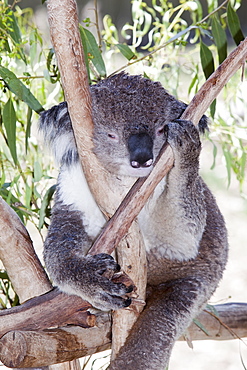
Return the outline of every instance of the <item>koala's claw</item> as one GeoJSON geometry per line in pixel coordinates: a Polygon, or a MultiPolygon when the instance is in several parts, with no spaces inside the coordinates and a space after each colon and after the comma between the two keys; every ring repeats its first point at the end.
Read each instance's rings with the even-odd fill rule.
{"type": "Polygon", "coordinates": [[[107,254],[102,253],[94,256],[89,255],[82,258],[76,267],[75,265],[76,273],[71,276],[71,280],[73,281],[74,289],[74,293],[86,300],[96,308],[106,311],[113,309],[117,309],[124,308],[130,305],[131,301],[127,294],[133,291],[133,285],[127,286],[122,283],[112,281],[113,274],[120,270],[120,266],[116,262],[113,257],[107,254]]]}
{"type": "Polygon", "coordinates": [[[188,164],[193,162],[199,158],[200,153],[201,149],[201,145],[200,138],[198,130],[192,122],[178,119],[174,121],[165,126],[164,130],[166,139],[171,146],[174,152],[175,162],[179,161],[184,164],[188,164]]]}

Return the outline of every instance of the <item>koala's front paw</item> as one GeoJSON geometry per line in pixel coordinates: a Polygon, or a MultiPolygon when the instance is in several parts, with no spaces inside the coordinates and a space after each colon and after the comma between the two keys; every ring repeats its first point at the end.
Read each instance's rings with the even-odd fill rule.
{"type": "Polygon", "coordinates": [[[118,309],[128,307],[131,303],[131,299],[126,295],[133,290],[133,286],[126,287],[123,283],[115,283],[110,280],[114,273],[119,271],[120,267],[110,255],[104,253],[93,256],[88,256],[84,258],[84,266],[81,266],[82,269],[81,280],[76,282],[80,284],[80,295],[91,303],[96,308],[106,311],[112,309],[118,309]]]}
{"type": "Polygon", "coordinates": [[[191,164],[195,163],[195,161],[198,161],[201,149],[201,144],[198,130],[192,122],[184,120],[177,119],[164,127],[164,132],[168,142],[173,150],[175,161],[175,166],[178,162],[182,167],[186,167],[191,164]]]}

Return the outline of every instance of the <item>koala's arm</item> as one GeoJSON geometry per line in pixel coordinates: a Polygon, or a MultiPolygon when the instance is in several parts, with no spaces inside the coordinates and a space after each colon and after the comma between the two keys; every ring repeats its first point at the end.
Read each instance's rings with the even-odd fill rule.
{"type": "Polygon", "coordinates": [[[119,266],[110,255],[102,254],[94,256],[86,255],[94,240],[104,225],[105,221],[92,196],[87,184],[81,167],[66,103],[62,103],[43,113],[40,119],[39,126],[44,135],[46,141],[52,149],[55,157],[60,167],[54,206],[52,212],[51,222],[44,245],[44,259],[46,267],[54,285],[58,286],[65,293],[78,295],[89,302],[95,307],[104,310],[123,308],[129,305],[131,301],[126,297],[126,293],[130,292],[132,287],[127,288],[122,284],[115,284],[103,275],[106,271],[108,276],[119,270],[119,266]]]}

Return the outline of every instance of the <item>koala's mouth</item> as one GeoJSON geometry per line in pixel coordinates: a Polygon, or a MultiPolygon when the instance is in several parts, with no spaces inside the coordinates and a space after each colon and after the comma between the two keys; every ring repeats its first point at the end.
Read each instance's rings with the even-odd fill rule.
{"type": "Polygon", "coordinates": [[[146,177],[149,175],[153,168],[153,164],[147,167],[134,167],[129,164],[128,166],[121,166],[120,173],[125,176],[136,177],[146,177]]]}

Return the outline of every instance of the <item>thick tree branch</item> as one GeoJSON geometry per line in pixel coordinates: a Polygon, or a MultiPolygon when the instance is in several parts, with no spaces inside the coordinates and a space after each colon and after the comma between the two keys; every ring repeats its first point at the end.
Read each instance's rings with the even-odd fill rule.
{"type": "MultiPolygon", "coordinates": [[[[64,327],[56,329],[43,330],[37,331],[24,329],[18,330],[13,326],[13,331],[9,332],[0,339],[0,359],[7,367],[38,367],[51,365],[62,361],[66,361],[95,353],[111,347],[111,342],[110,338],[111,322],[107,314],[102,314],[96,319],[97,323],[95,327],[88,329],[78,327],[64,327]]],[[[231,303],[214,306],[213,312],[217,312],[218,317],[209,310],[204,311],[196,318],[207,331],[208,335],[203,331],[194,323],[187,329],[185,335],[180,338],[180,340],[186,339],[190,341],[199,340],[229,340],[237,338],[242,338],[247,336],[247,303],[231,303]]]]}

